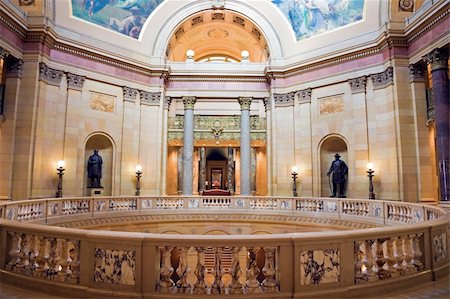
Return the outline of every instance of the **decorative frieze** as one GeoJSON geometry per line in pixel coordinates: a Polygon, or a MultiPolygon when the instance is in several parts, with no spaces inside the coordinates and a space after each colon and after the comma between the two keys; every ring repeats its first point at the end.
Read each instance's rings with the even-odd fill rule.
{"type": "Polygon", "coordinates": [[[289,92],[291,93],[281,94],[274,94],[275,106],[276,107],[285,107],[294,106],[295,93],[293,92],[289,92]]]}
{"type": "Polygon", "coordinates": [[[361,77],[348,80],[352,93],[353,94],[364,92],[365,92],[366,88],[366,83],[367,79],[365,75],[361,77]]]}
{"type": "Polygon", "coordinates": [[[432,71],[440,69],[448,69],[448,59],[449,57],[448,50],[439,49],[435,49],[424,58],[425,61],[429,64],[431,64],[431,67],[432,71]]]}
{"type": "Polygon", "coordinates": [[[422,65],[418,64],[412,64],[408,66],[410,67],[409,68],[410,82],[421,82],[425,81],[424,73],[424,69],[422,65]]]}
{"type": "Polygon", "coordinates": [[[14,59],[16,60],[8,61],[8,63],[6,65],[6,72],[7,70],[6,76],[12,78],[22,78],[23,68],[23,60],[19,59],[14,59]]]}
{"type": "Polygon", "coordinates": [[[67,80],[67,87],[71,89],[82,90],[86,78],[87,77],[70,73],[68,73],[66,74],[67,80]]]}
{"type": "Polygon", "coordinates": [[[433,258],[434,262],[439,262],[444,260],[447,259],[448,255],[448,250],[447,246],[448,244],[447,239],[447,235],[445,232],[438,235],[433,236],[433,258]]]}
{"type": "Polygon", "coordinates": [[[187,110],[189,109],[192,110],[194,109],[194,106],[196,102],[196,97],[194,96],[185,96],[181,98],[183,99],[182,100],[184,105],[184,109],[187,110]]]}
{"type": "Polygon", "coordinates": [[[299,102],[300,104],[311,103],[311,99],[312,89],[310,88],[307,89],[298,91],[296,93],[298,96],[299,102]]]}
{"type": "Polygon", "coordinates": [[[138,95],[138,90],[133,88],[130,88],[125,86],[124,85],[123,90],[124,101],[132,102],[134,103],[136,99],[137,93],[138,95]]]}
{"type": "Polygon", "coordinates": [[[159,106],[160,102],[161,93],[157,92],[149,92],[140,90],[139,92],[140,94],[140,103],[141,105],[154,106],[159,106]]]}
{"type": "Polygon", "coordinates": [[[116,96],[110,95],[94,92],[90,91],[90,99],[89,108],[93,110],[102,111],[100,112],[114,113],[115,109],[116,96]]]}
{"type": "Polygon", "coordinates": [[[380,73],[370,75],[370,79],[372,80],[374,89],[381,89],[386,87],[394,83],[393,78],[393,68],[389,66],[386,70],[380,73]]]}
{"type": "Polygon", "coordinates": [[[239,105],[240,103],[241,110],[249,110],[251,105],[252,99],[251,97],[239,97],[238,99],[239,105]]]}
{"type": "Polygon", "coordinates": [[[318,99],[319,107],[319,114],[322,115],[332,114],[344,111],[344,104],[343,95],[336,95],[332,96],[326,97],[318,99]]]}
{"type": "Polygon", "coordinates": [[[60,86],[61,80],[64,73],[63,71],[58,70],[48,67],[45,63],[41,62],[40,65],[39,80],[46,82],[48,84],[54,85],[56,86],[60,86]]]}

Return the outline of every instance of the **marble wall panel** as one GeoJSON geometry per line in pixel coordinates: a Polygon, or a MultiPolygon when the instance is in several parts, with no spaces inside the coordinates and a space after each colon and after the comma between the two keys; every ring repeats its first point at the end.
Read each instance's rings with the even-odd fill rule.
{"type": "Polygon", "coordinates": [[[90,99],[89,106],[92,110],[95,110],[110,113],[114,113],[115,109],[115,105],[116,97],[111,95],[104,94],[91,91],[90,95],[90,99]]]}
{"type": "Polygon", "coordinates": [[[136,252],[133,250],[115,250],[96,248],[95,251],[95,258],[94,281],[96,282],[114,284],[135,285],[135,274],[136,252]]]}
{"type": "Polygon", "coordinates": [[[340,282],[340,249],[325,249],[323,250],[314,250],[302,251],[300,255],[300,280],[301,285],[307,285],[340,282]]]}

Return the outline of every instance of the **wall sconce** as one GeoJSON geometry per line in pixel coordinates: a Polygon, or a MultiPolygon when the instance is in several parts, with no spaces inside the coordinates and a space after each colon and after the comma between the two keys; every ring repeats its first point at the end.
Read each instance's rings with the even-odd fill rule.
{"type": "Polygon", "coordinates": [[[293,180],[293,196],[296,197],[297,197],[298,193],[297,195],[296,181],[298,173],[298,168],[297,166],[293,166],[291,169],[291,172],[293,180]]]}
{"type": "Polygon", "coordinates": [[[140,180],[142,173],[142,167],[141,165],[137,165],[136,168],[136,178],[137,176],[136,190],[135,194],[136,196],[140,196],[140,180]]]}
{"type": "Polygon", "coordinates": [[[193,62],[195,53],[194,50],[190,49],[189,48],[186,52],[187,61],[189,61],[193,62]]]}
{"type": "Polygon", "coordinates": [[[61,198],[62,196],[62,185],[63,181],[62,176],[64,175],[63,171],[64,172],[65,161],[61,160],[60,159],[57,163],[58,168],[57,169],[59,178],[58,181],[57,191],[56,196],[57,198],[61,198]]]}
{"type": "Polygon", "coordinates": [[[372,179],[374,175],[373,174],[374,172],[373,167],[374,169],[374,164],[370,162],[368,162],[367,165],[367,171],[369,179],[369,199],[375,199],[375,194],[373,191],[373,181],[372,179]]]}
{"type": "Polygon", "coordinates": [[[241,62],[249,62],[249,52],[247,50],[243,50],[241,53],[241,58],[242,58],[241,62]]]}

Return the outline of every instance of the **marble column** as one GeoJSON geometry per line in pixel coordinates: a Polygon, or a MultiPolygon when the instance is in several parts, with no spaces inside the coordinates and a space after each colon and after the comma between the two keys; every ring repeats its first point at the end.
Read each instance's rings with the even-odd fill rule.
{"type": "Polygon", "coordinates": [[[184,118],[183,141],[183,180],[182,195],[193,195],[193,167],[194,135],[194,106],[196,101],[196,97],[189,96],[182,98],[184,106],[185,111],[184,118]]]}
{"type": "Polygon", "coordinates": [[[199,192],[202,196],[204,190],[206,189],[205,183],[206,179],[206,149],[205,147],[201,147],[199,151],[200,153],[200,160],[199,179],[199,192]]]}
{"type": "Polygon", "coordinates": [[[177,150],[177,192],[180,196],[182,194],[183,178],[183,147],[179,147],[177,150]]]}
{"type": "Polygon", "coordinates": [[[440,194],[440,201],[450,201],[450,148],[449,144],[450,140],[450,124],[449,113],[450,107],[448,73],[448,50],[442,49],[436,49],[426,56],[427,62],[431,65],[432,79],[432,86],[434,102],[434,107],[436,134],[436,150],[439,170],[440,194]]]}
{"type": "Polygon", "coordinates": [[[252,97],[240,97],[238,100],[241,107],[241,136],[240,140],[241,166],[241,173],[240,178],[241,190],[240,194],[244,196],[251,195],[251,145],[250,122],[250,106],[252,101],[252,97]]]}
{"type": "Polygon", "coordinates": [[[227,164],[227,174],[228,186],[228,190],[229,190],[231,195],[235,194],[234,193],[234,152],[232,147],[228,147],[227,164]]]}
{"type": "Polygon", "coordinates": [[[257,152],[256,148],[251,148],[251,190],[253,196],[254,194],[255,196],[257,187],[256,184],[256,175],[257,157],[257,152]]]}

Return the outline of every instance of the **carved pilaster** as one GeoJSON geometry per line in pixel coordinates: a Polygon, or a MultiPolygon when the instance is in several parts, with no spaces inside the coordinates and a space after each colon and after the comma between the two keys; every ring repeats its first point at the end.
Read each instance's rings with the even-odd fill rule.
{"type": "Polygon", "coordinates": [[[172,101],[172,98],[167,96],[164,99],[164,109],[167,110],[170,108],[170,105],[172,101]]]}
{"type": "Polygon", "coordinates": [[[424,59],[427,63],[431,64],[431,68],[434,72],[434,70],[443,69],[448,69],[448,59],[449,57],[448,50],[439,49],[435,49],[424,58],[424,59]]]}
{"type": "Polygon", "coordinates": [[[250,110],[251,102],[252,102],[252,98],[250,97],[239,97],[238,99],[239,105],[240,103],[241,110],[250,110]]]}
{"type": "Polygon", "coordinates": [[[140,103],[141,105],[154,106],[159,106],[161,94],[158,92],[149,92],[140,90],[139,92],[140,94],[140,103]]]}
{"type": "Polygon", "coordinates": [[[271,110],[271,98],[269,97],[267,97],[263,99],[264,107],[265,105],[265,110],[266,112],[271,110]]]}
{"type": "Polygon", "coordinates": [[[366,83],[367,79],[365,75],[361,77],[348,80],[352,93],[353,94],[364,92],[365,92],[366,88],[366,83]]]}
{"type": "Polygon", "coordinates": [[[124,101],[132,102],[134,103],[136,99],[137,93],[138,95],[138,90],[133,88],[131,88],[124,86],[123,89],[124,101]]]}
{"type": "Polygon", "coordinates": [[[185,96],[181,98],[183,99],[182,100],[184,105],[184,109],[187,110],[189,109],[192,110],[194,109],[194,106],[196,102],[196,97],[194,96],[185,96]]]}
{"type": "Polygon", "coordinates": [[[19,59],[14,59],[16,60],[9,61],[7,62],[6,67],[6,72],[7,70],[6,76],[10,78],[22,78],[23,68],[23,60],[19,59]]]}
{"type": "Polygon", "coordinates": [[[82,90],[86,78],[87,77],[70,73],[69,73],[66,74],[67,80],[67,84],[68,88],[78,90],[82,90]]]}
{"type": "Polygon", "coordinates": [[[312,90],[313,89],[309,88],[308,89],[297,91],[299,102],[300,104],[311,103],[311,96],[312,90]]]}
{"type": "Polygon", "coordinates": [[[295,93],[293,92],[289,92],[291,93],[281,94],[274,94],[275,106],[276,107],[287,107],[292,106],[294,105],[295,93]]]}
{"type": "Polygon", "coordinates": [[[370,75],[370,79],[372,80],[374,89],[381,89],[393,84],[393,68],[389,66],[386,70],[380,73],[370,75]]]}
{"type": "Polygon", "coordinates": [[[413,65],[412,63],[409,67],[410,82],[421,82],[425,81],[424,73],[424,69],[422,65],[418,64],[413,65]]]}
{"type": "Polygon", "coordinates": [[[39,80],[46,82],[46,83],[51,85],[60,86],[61,80],[63,75],[63,71],[58,70],[48,67],[45,63],[41,62],[40,67],[39,80]]]}

